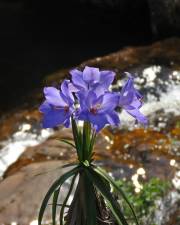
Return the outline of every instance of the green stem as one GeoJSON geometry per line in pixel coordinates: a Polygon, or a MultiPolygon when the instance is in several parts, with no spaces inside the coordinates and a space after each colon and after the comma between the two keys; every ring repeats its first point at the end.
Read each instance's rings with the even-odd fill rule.
{"type": "Polygon", "coordinates": [[[74,118],[72,116],[72,128],[75,145],[77,152],[79,162],[82,163],[87,160],[90,164],[93,160],[92,159],[93,153],[92,155],[93,148],[95,141],[96,137],[96,133],[95,130],[92,130],[90,122],[86,121],[84,121],[83,128],[83,130],[79,129],[74,118]]]}
{"type": "Polygon", "coordinates": [[[88,161],[92,162],[90,161],[94,160],[92,159],[93,153],[93,149],[96,138],[96,133],[94,129],[92,132],[92,134],[90,139],[89,152],[89,156],[88,161]]]}
{"type": "Polygon", "coordinates": [[[91,124],[89,122],[85,121],[84,120],[83,128],[82,143],[83,144],[82,149],[83,153],[82,156],[83,154],[83,159],[84,161],[89,159],[89,149],[90,145],[91,129],[91,124]]]}
{"type": "Polygon", "coordinates": [[[71,118],[72,122],[72,126],[73,136],[75,144],[78,157],[79,161],[82,161],[82,151],[81,146],[82,148],[81,143],[81,136],[79,134],[78,128],[75,120],[72,116],[71,118]]]}

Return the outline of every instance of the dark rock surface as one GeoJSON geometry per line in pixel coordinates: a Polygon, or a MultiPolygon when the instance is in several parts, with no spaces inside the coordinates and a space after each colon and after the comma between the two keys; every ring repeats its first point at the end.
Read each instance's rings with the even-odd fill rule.
{"type": "Polygon", "coordinates": [[[87,3],[97,6],[95,7],[108,8],[116,9],[118,8],[122,14],[126,14],[129,12],[131,13],[132,8],[135,12],[140,13],[146,11],[149,15],[150,20],[148,21],[151,23],[152,33],[157,37],[165,37],[175,35],[179,35],[180,33],[180,1],[178,0],[137,0],[133,1],[129,0],[80,0],[82,3],[87,4],[87,3]]]}
{"type": "MultiPolygon", "coordinates": [[[[151,45],[140,47],[127,47],[117,52],[107,55],[103,57],[98,57],[87,61],[79,65],[79,68],[84,68],[85,65],[88,65],[98,67],[102,69],[110,69],[114,70],[117,74],[117,80],[119,75],[123,76],[123,71],[131,71],[137,68],[141,68],[150,66],[157,65],[163,66],[172,70],[179,70],[180,66],[180,39],[176,38],[170,38],[172,39],[167,39],[163,41],[156,42],[151,45]]],[[[44,79],[44,85],[53,84],[53,82],[58,81],[62,79],[64,72],[64,76],[68,76],[68,70],[62,71],[60,70],[48,76],[44,79]]]]}
{"type": "Polygon", "coordinates": [[[0,94],[0,114],[6,110],[22,104],[28,94],[31,94],[32,90],[39,87],[43,77],[60,69],[73,66],[78,64],[84,60],[100,55],[105,55],[111,52],[119,50],[123,46],[145,44],[151,42],[151,35],[149,18],[147,13],[137,13],[133,8],[129,10],[128,14],[121,13],[119,9],[107,9],[89,6],[79,1],[60,1],[46,2],[41,0],[37,1],[22,0],[14,1],[1,1],[0,2],[0,94]]]}
{"type": "Polygon", "coordinates": [[[179,20],[179,1],[147,0],[137,0],[133,1],[129,0],[100,0],[55,1],[52,3],[42,1],[31,1],[27,0],[9,1],[1,0],[0,3],[0,69],[0,114],[5,113],[3,112],[23,103],[32,90],[39,87],[42,80],[45,76],[60,69],[73,66],[78,64],[84,60],[99,56],[105,55],[129,45],[139,45],[151,43],[154,37],[162,38],[166,36],[179,35],[179,20]],[[153,30],[155,36],[151,35],[153,30]]]}
{"type": "Polygon", "coordinates": [[[155,35],[160,36],[165,36],[176,35],[180,34],[180,0],[165,0],[167,1],[161,0],[147,0],[149,4],[150,13],[151,17],[152,30],[155,35]]]}

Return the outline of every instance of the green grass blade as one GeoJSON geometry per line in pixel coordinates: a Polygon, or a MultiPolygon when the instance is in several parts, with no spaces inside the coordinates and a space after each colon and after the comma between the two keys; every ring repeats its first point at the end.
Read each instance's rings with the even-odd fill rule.
{"type": "MultiPolygon", "coordinates": [[[[59,203],[61,204],[57,203],[57,206],[62,206],[64,204],[59,203]]],[[[71,206],[69,205],[65,205],[66,208],[69,208],[71,206]]],[[[52,206],[52,204],[51,203],[47,204],[52,206]]]]}
{"type": "Polygon", "coordinates": [[[69,167],[75,166],[79,165],[76,163],[71,163],[67,164],[57,167],[54,169],[39,173],[34,175],[35,177],[38,176],[46,174],[50,172],[52,172],[56,170],[69,167]]]}
{"type": "Polygon", "coordinates": [[[77,152],[79,159],[79,161],[82,161],[82,151],[81,146],[82,148],[81,138],[82,138],[81,136],[83,135],[79,134],[78,128],[76,122],[73,117],[71,117],[72,123],[72,127],[73,135],[74,139],[77,152]]]}
{"type": "Polygon", "coordinates": [[[85,121],[84,120],[83,131],[83,150],[85,154],[84,160],[87,160],[89,155],[90,138],[91,134],[91,124],[89,122],[85,121]]]}
{"type": "Polygon", "coordinates": [[[85,124],[86,128],[87,136],[86,135],[88,146],[90,142],[91,130],[91,123],[90,122],[86,122],[86,126],[85,124]]]}
{"type": "Polygon", "coordinates": [[[64,211],[65,208],[67,204],[67,202],[69,198],[73,188],[75,180],[77,176],[77,174],[75,174],[71,182],[69,190],[63,203],[61,208],[60,217],[60,225],[63,225],[64,211]]]}
{"type": "Polygon", "coordinates": [[[58,188],[58,189],[54,191],[53,199],[52,208],[52,225],[56,225],[56,212],[57,202],[60,190],[60,188],[58,188]]]}
{"type": "Polygon", "coordinates": [[[105,171],[98,167],[94,169],[94,170],[106,179],[114,188],[124,199],[128,205],[131,210],[135,220],[136,224],[139,225],[138,220],[136,216],[135,212],[131,204],[125,194],[122,190],[116,183],[105,171]]]}
{"type": "Polygon", "coordinates": [[[92,155],[93,148],[96,138],[96,133],[94,130],[91,136],[89,147],[89,157],[90,155],[89,161],[91,159],[92,155]]]}
{"type": "Polygon", "coordinates": [[[76,147],[77,148],[79,148],[79,133],[77,125],[75,120],[72,118],[72,127],[73,135],[76,147]]]}
{"type": "Polygon", "coordinates": [[[87,137],[86,126],[86,122],[84,121],[83,129],[82,140],[82,147],[83,157],[83,161],[87,159],[88,148],[87,144],[88,146],[86,135],[87,137]]]}
{"type": "Polygon", "coordinates": [[[76,149],[76,146],[74,144],[69,141],[65,139],[60,139],[60,141],[67,144],[76,149]]]}
{"type": "Polygon", "coordinates": [[[80,171],[80,167],[76,167],[62,175],[61,177],[54,182],[50,188],[45,196],[45,197],[40,208],[38,219],[38,225],[41,225],[42,219],[49,200],[53,192],[67,180],[67,179],[75,174],[76,174],[80,171]]]}
{"type": "Polygon", "coordinates": [[[119,225],[128,225],[128,224],[122,212],[121,211],[120,207],[117,201],[115,201],[111,193],[107,187],[104,183],[103,181],[104,179],[101,175],[92,169],[91,168],[87,168],[86,171],[87,175],[89,178],[91,180],[102,195],[106,201],[106,202],[108,206],[115,218],[118,224],[119,225]]]}
{"type": "Polygon", "coordinates": [[[79,165],[76,163],[68,163],[70,164],[66,164],[60,167],[61,168],[65,168],[75,166],[79,165]]]}
{"type": "Polygon", "coordinates": [[[78,134],[79,140],[79,144],[82,148],[82,140],[83,136],[82,138],[82,133],[81,129],[78,129],[78,134]]]}

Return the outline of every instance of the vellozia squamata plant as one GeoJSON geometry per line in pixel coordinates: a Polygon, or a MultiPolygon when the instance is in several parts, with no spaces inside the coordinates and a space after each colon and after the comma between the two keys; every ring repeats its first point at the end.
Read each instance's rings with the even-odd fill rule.
{"type": "Polygon", "coordinates": [[[97,68],[86,66],[83,71],[76,69],[70,70],[71,80],[64,80],[59,89],[52,87],[44,87],[45,100],[42,104],[39,109],[43,114],[43,118],[42,123],[44,128],[50,128],[61,125],[68,127],[72,126],[72,130],[74,139],[74,144],[66,140],[61,140],[73,147],[77,153],[77,163],[75,163],[74,168],[70,170],[56,180],[49,189],[42,203],[39,213],[38,224],[41,225],[44,213],[50,199],[52,198],[52,224],[57,225],[57,206],[60,206],[59,221],[59,225],[98,225],[117,224],[128,225],[128,218],[125,217],[121,207],[118,202],[114,197],[112,193],[112,188],[118,193],[120,197],[124,199],[131,210],[134,223],[138,225],[138,220],[132,206],[126,197],[125,193],[105,171],[95,165],[93,156],[94,154],[93,148],[97,133],[101,131],[106,125],[116,126],[120,126],[120,119],[116,109],[120,108],[124,109],[140,123],[147,124],[147,119],[140,111],[142,104],[142,96],[134,86],[134,78],[127,72],[128,79],[122,88],[119,92],[112,92],[109,88],[113,81],[115,76],[115,72],[106,70],[101,71],[97,68]],[[69,180],[71,177],[71,181],[67,195],[62,203],[58,203],[58,198],[61,193],[61,188],[65,181],[69,180]],[[67,205],[73,189],[75,189],[72,201],[69,206],[67,205]],[[78,121],[83,121],[83,127],[78,126],[78,121]]]}

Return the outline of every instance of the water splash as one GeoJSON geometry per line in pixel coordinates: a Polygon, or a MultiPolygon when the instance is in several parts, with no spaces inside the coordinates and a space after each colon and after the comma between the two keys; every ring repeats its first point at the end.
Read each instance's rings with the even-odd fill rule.
{"type": "Polygon", "coordinates": [[[17,131],[7,140],[1,142],[0,159],[0,175],[1,177],[8,167],[10,165],[18,159],[20,155],[24,152],[27,147],[38,145],[48,138],[49,136],[53,134],[53,130],[51,129],[43,129],[38,132],[34,132],[32,124],[24,123],[20,125],[17,131]]]}

